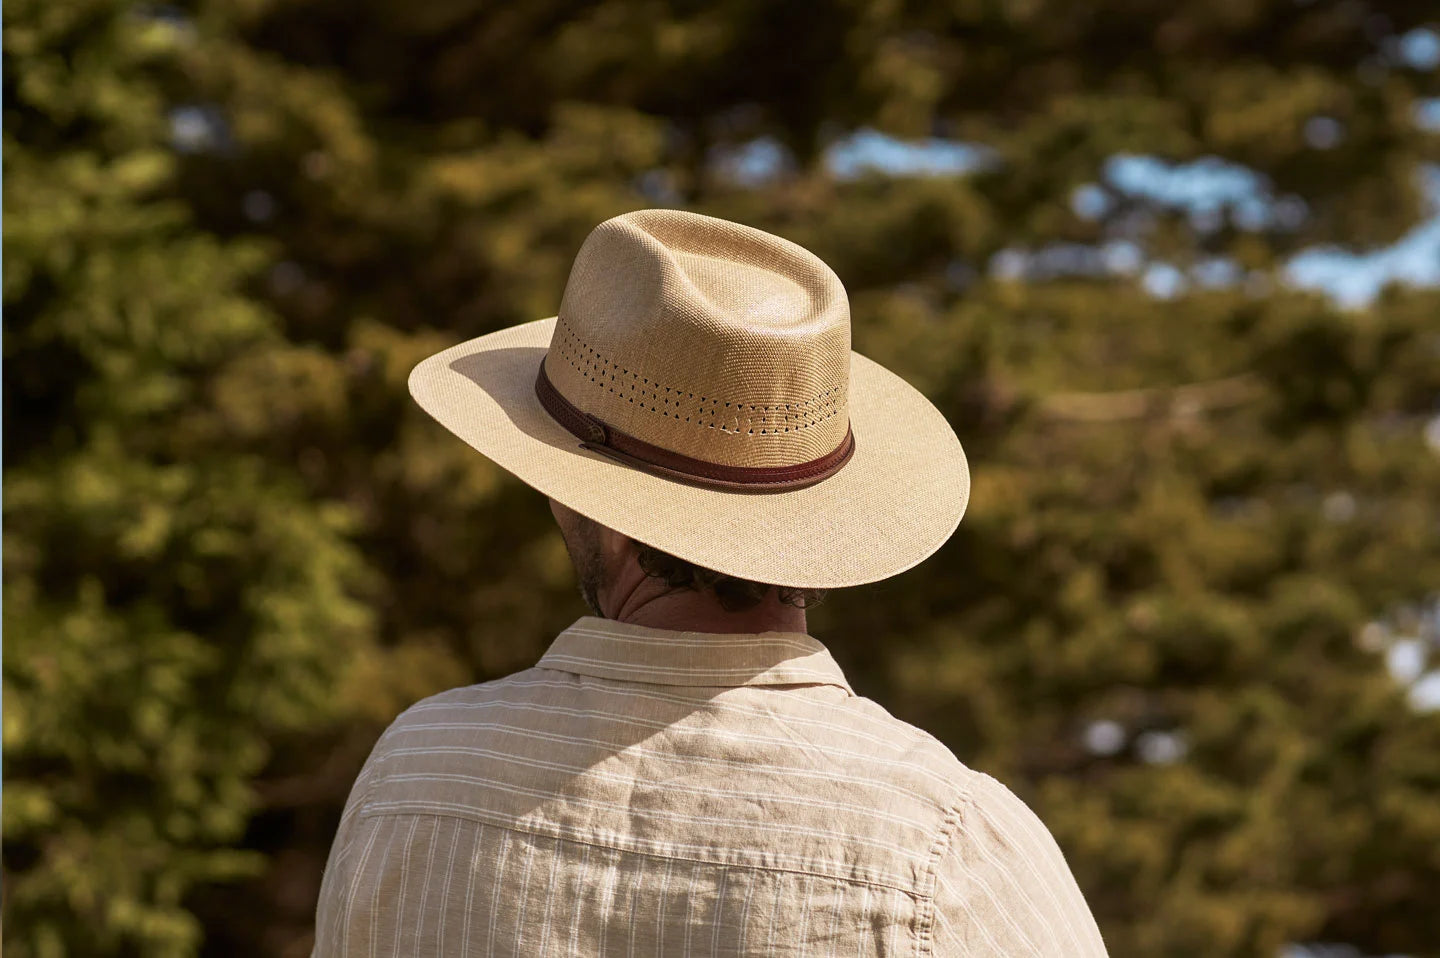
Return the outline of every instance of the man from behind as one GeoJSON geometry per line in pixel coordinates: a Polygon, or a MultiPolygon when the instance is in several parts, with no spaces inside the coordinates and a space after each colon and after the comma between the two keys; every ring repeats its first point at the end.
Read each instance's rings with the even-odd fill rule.
{"type": "Polygon", "coordinates": [[[675,210],[642,210],[601,223],[578,252],[558,316],[485,335],[429,357],[411,373],[411,394],[447,429],[549,498],[590,611],[557,637],[533,669],[437,695],[412,706],[384,732],[352,789],[327,865],[317,915],[316,956],[667,955],[1104,956],[1104,945],[1060,850],[1037,817],[1002,784],[961,764],[941,743],[856,694],[823,644],[808,633],[804,608],[829,589],[881,580],[918,564],[949,538],[964,513],[970,482],[963,450],[943,415],[899,377],[851,350],[848,301],[836,274],[803,248],[746,226],[675,210]]]}

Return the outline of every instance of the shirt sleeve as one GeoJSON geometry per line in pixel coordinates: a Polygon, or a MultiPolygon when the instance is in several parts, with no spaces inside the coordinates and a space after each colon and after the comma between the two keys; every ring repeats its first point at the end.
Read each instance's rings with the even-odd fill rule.
{"type": "Polygon", "coordinates": [[[961,803],[936,867],[935,912],[932,930],[933,956],[981,958],[1105,958],[1106,952],[1099,930],[1057,843],[1033,811],[1007,788],[988,776],[978,775],[969,796],[961,803]]]}
{"type": "Polygon", "coordinates": [[[321,958],[332,953],[336,947],[337,935],[341,930],[340,923],[347,910],[348,899],[353,896],[355,883],[353,869],[357,840],[360,833],[358,814],[377,776],[386,735],[382,734],[367,759],[351,788],[324,869],[317,905],[315,935],[312,958],[321,958]]]}

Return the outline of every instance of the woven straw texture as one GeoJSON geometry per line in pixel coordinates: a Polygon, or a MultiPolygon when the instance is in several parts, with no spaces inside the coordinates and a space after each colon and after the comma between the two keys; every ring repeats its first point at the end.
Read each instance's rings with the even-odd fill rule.
{"type": "Polygon", "coordinates": [[[738,224],[678,211],[646,209],[597,226],[575,261],[559,315],[478,337],[426,358],[410,374],[410,391],[422,408],[464,441],[538,491],[639,541],[726,574],[796,587],[831,588],[877,581],[912,567],[942,545],[959,523],[968,501],[969,471],[962,447],[945,418],[924,396],[881,366],[850,350],[848,301],[837,277],[814,255],[780,238],[738,224]],[[824,456],[842,441],[848,423],[855,436],[855,454],[836,474],[806,488],[779,492],[719,490],[653,475],[590,451],[546,413],[534,393],[539,364],[569,401],[608,424],[660,447],[722,465],[785,467],[824,456]]]}
{"type": "Polygon", "coordinates": [[[545,371],[566,399],[607,423],[655,445],[710,462],[735,466],[789,466],[817,459],[838,446],[846,434],[850,335],[848,300],[839,279],[822,261],[797,245],[751,228],[710,217],[651,209],[611,219],[591,232],[572,267],[545,371]]]}

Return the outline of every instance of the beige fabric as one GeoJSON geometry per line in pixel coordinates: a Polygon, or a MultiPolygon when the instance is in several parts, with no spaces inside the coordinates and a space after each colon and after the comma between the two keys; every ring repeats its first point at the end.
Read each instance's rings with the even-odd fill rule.
{"type": "Polygon", "coordinates": [[[410,373],[410,392],[425,411],[482,454],[551,498],[628,536],[714,570],[762,582],[805,587],[839,587],[880,580],[910,568],[934,552],[955,531],[968,501],[970,478],[964,451],[944,415],[904,380],[851,350],[848,299],[836,275],[814,255],[776,236],[726,221],[675,210],[643,210],[607,221],[594,230],[575,259],[559,316],[481,336],[426,358],[410,373]],[[774,492],[714,489],[652,475],[587,449],[542,409],[533,386],[542,361],[549,379],[569,402],[604,423],[665,450],[727,466],[776,467],[810,462],[833,451],[852,428],[856,451],[836,474],[805,488],[774,492]]]}
{"type": "Polygon", "coordinates": [[[591,232],[573,264],[545,368],[551,381],[570,402],[629,434],[666,449],[719,464],[741,466],[786,466],[808,462],[832,452],[846,436],[850,335],[848,300],[841,282],[825,264],[803,248],[753,228],[710,217],[669,210],[644,210],[606,221],[591,232]]]}
{"type": "Polygon", "coordinates": [[[376,958],[380,956],[1030,956],[1087,958],[1106,954],[1099,933],[1058,847],[1033,813],[997,781],[966,768],[939,742],[855,694],[822,643],[805,634],[717,635],[649,629],[586,616],[558,637],[535,667],[500,680],[441,693],[408,709],[381,737],[351,792],[325,872],[317,915],[316,958],[376,958]]]}

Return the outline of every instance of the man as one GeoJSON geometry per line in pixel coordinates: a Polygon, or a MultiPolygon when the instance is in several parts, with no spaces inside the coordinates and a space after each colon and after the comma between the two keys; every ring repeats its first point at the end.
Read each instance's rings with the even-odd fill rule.
{"type": "Polygon", "coordinates": [[[968,500],[969,471],[959,442],[939,411],[898,377],[850,350],[848,299],[836,275],[812,254],[782,239],[738,224],[674,210],[643,210],[604,222],[588,237],[573,266],[558,316],[477,338],[424,360],[411,375],[411,394],[445,427],[549,498],[591,612],[557,637],[536,667],[499,680],[442,693],[409,708],[381,737],[351,792],[326,870],[317,915],[316,956],[667,955],[1104,956],[1103,943],[1059,849],[1033,813],[998,782],[961,764],[942,744],[856,694],[823,645],[807,633],[804,608],[825,589],[885,579],[925,559],[953,533],[968,500]]]}

